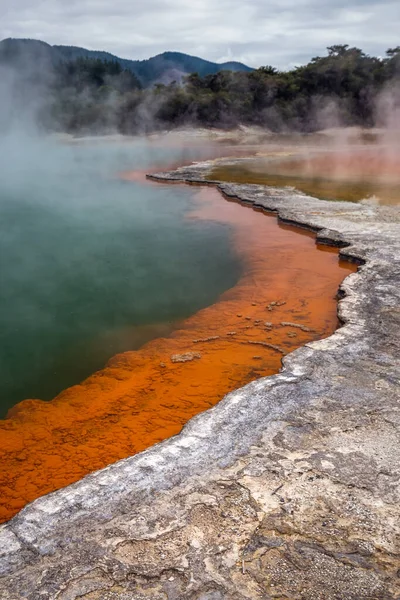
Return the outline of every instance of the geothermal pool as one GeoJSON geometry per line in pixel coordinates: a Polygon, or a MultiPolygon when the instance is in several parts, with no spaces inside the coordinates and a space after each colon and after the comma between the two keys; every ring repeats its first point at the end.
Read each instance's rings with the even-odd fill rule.
{"type": "Polygon", "coordinates": [[[146,142],[114,143],[105,142],[62,145],[42,140],[25,138],[4,144],[0,158],[0,278],[0,417],[4,417],[11,406],[27,398],[50,399],[67,387],[77,383],[105,364],[109,358],[121,351],[137,348],[149,339],[168,333],[179,320],[214,302],[223,291],[235,284],[241,271],[240,259],[230,245],[228,225],[214,221],[187,221],[186,214],[194,208],[196,200],[191,189],[153,186],[138,182],[128,184],[117,177],[119,169],[152,169],[159,163],[183,162],[203,155],[205,148],[158,147],[146,142]]]}
{"type": "MultiPolygon", "coordinates": [[[[7,224],[2,235],[5,286],[0,287],[3,295],[2,392],[3,411],[9,406],[8,418],[0,422],[0,520],[7,520],[33,499],[69,484],[91,472],[138,452],[174,434],[194,415],[216,404],[226,394],[254,379],[278,372],[284,355],[307,342],[330,335],[337,326],[337,289],[342,279],[356,267],[338,260],[338,250],[315,244],[314,234],[277,223],[277,219],[223,198],[216,189],[146,182],[140,174],[191,158],[177,148],[155,148],[139,142],[124,146],[106,144],[62,146],[49,151],[47,145],[19,166],[20,180],[13,165],[3,185],[1,209],[7,224]]],[[[215,154],[213,150],[196,148],[189,151],[193,159],[215,154]]]]}
{"type": "Polygon", "coordinates": [[[281,187],[289,186],[317,198],[335,201],[340,200],[355,202],[371,202],[375,204],[400,205],[400,146],[372,144],[360,146],[346,145],[342,148],[324,148],[292,146],[282,147],[271,144],[268,152],[259,151],[257,156],[247,159],[239,159],[217,165],[209,173],[209,179],[239,183],[250,183],[281,187]]]}

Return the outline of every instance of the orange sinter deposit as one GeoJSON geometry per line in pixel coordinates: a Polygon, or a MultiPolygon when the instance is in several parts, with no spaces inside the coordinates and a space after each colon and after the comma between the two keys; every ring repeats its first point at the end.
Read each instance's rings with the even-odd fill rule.
{"type": "Polygon", "coordinates": [[[200,188],[196,191],[197,209],[187,218],[220,220],[230,227],[233,246],[243,263],[243,275],[235,287],[224,293],[217,303],[200,311],[180,324],[178,329],[146,344],[139,350],[125,353],[112,358],[106,367],[80,384],[66,390],[50,402],[27,400],[15,406],[1,423],[0,518],[5,521],[34,499],[76,481],[92,471],[134,454],[177,433],[192,416],[214,405],[230,391],[260,377],[278,372],[283,355],[311,340],[329,336],[337,326],[336,292],[339,284],[356,266],[339,262],[337,250],[323,246],[316,247],[314,234],[277,224],[276,217],[264,215],[234,202],[227,202],[215,188],[200,188]]]}

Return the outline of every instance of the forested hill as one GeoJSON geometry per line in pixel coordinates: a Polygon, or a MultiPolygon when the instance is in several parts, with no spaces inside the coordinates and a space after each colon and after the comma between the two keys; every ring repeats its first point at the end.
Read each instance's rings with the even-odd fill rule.
{"type": "Polygon", "coordinates": [[[19,39],[13,39],[9,38],[0,42],[0,59],[9,61],[13,64],[19,63],[34,62],[54,66],[63,61],[71,61],[82,58],[94,59],[109,62],[117,63],[125,70],[131,71],[138,79],[143,87],[147,87],[157,82],[166,83],[173,81],[181,81],[183,76],[195,72],[202,76],[214,74],[222,70],[252,72],[251,68],[238,62],[231,62],[219,64],[178,52],[166,52],[146,60],[135,60],[123,59],[105,51],[96,51],[74,46],[50,45],[39,40],[19,39]]]}
{"type": "Polygon", "coordinates": [[[258,126],[273,131],[295,131],[308,132],[336,126],[375,126],[400,127],[400,46],[387,50],[385,58],[370,56],[358,48],[342,45],[328,46],[326,55],[313,58],[308,64],[282,72],[269,65],[255,70],[232,70],[215,64],[178,53],[167,53],[146,61],[122,61],[105,52],[82,57],[80,48],[53,47],[41,42],[7,40],[0,44],[0,64],[8,67],[1,72],[0,99],[0,131],[9,128],[11,121],[26,111],[34,122],[48,130],[68,131],[78,134],[118,131],[131,134],[144,133],[174,127],[191,126],[231,128],[241,124],[258,126]],[[8,79],[11,89],[2,100],[8,79]],[[136,71],[128,67],[131,62],[137,65],[136,71]]]}
{"type": "Polygon", "coordinates": [[[238,62],[221,63],[221,64],[211,62],[200,58],[177,52],[165,52],[149,59],[138,61],[119,58],[109,53],[100,51],[92,51],[81,48],[68,46],[54,46],[54,48],[60,52],[64,58],[73,59],[81,57],[115,61],[119,62],[123,68],[132,71],[138,78],[145,88],[156,82],[169,83],[176,80],[180,81],[184,75],[196,72],[202,76],[213,74],[223,70],[251,72],[252,69],[238,62]]]}

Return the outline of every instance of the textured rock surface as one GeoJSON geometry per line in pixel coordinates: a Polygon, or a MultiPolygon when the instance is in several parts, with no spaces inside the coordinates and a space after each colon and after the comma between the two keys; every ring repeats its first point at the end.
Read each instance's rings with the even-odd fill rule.
{"type": "MultiPolygon", "coordinates": [[[[309,344],[284,358],[282,373],[255,382],[227,396],[218,406],[192,419],[181,434],[133,458],[127,459],[85,478],[78,483],[34,502],[0,530],[0,598],[5,600],[28,599],[86,600],[171,599],[206,600],[257,598],[325,600],[400,599],[400,500],[399,496],[400,420],[400,216],[394,209],[321,201],[290,191],[255,186],[221,184],[224,194],[278,213],[280,219],[317,230],[320,241],[340,245],[342,255],[366,263],[355,273],[341,285],[339,315],[343,325],[331,338],[309,344]]],[[[194,168],[186,168],[157,178],[202,182],[208,169],[207,163],[194,168]]]]}

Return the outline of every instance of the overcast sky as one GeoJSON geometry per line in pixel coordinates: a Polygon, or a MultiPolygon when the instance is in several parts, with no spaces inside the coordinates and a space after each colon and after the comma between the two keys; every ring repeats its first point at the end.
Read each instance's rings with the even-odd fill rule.
{"type": "Polygon", "coordinates": [[[324,54],[325,47],[337,43],[347,43],[361,48],[369,54],[382,55],[388,47],[400,45],[400,0],[177,0],[0,0],[0,39],[8,37],[26,37],[44,40],[51,44],[77,45],[92,49],[106,50],[122,57],[136,59],[148,58],[166,50],[176,50],[215,61],[238,60],[255,67],[270,64],[283,69],[307,62],[313,56],[324,54]]]}

